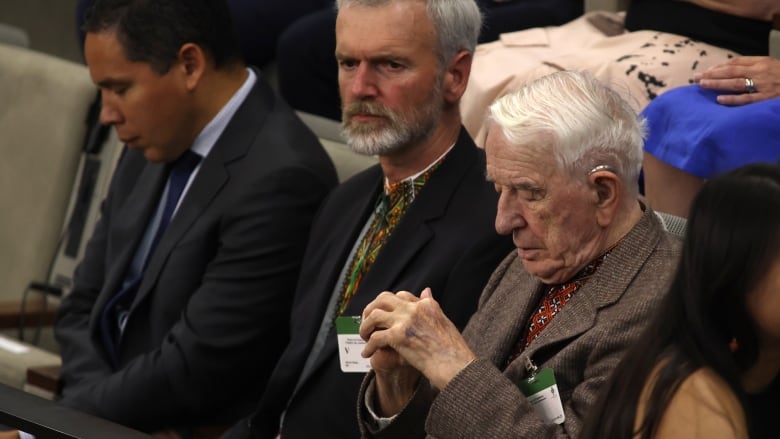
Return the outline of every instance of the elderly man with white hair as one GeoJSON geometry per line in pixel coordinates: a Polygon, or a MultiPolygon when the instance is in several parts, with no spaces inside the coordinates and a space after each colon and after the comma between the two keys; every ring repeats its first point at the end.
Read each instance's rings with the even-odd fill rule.
{"type": "Polygon", "coordinates": [[[383,293],[365,308],[359,334],[367,341],[363,355],[370,358],[373,370],[365,379],[358,398],[360,422],[364,437],[428,437],[445,438],[576,437],[596,395],[623,354],[644,327],[646,316],[657,306],[674,271],[679,253],[679,241],[667,233],[653,211],[639,200],[637,180],[642,158],[643,123],[620,96],[588,75],[562,71],[542,78],[499,100],[490,107],[491,126],[486,139],[487,176],[499,194],[496,228],[501,234],[511,234],[516,248],[495,271],[482,294],[478,308],[462,335],[443,314],[435,298],[444,292],[425,289],[419,297],[406,291],[383,293]]]}

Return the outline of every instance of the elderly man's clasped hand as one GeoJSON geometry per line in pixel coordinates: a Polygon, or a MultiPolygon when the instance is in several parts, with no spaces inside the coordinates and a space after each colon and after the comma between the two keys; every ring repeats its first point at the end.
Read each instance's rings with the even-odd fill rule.
{"type": "Polygon", "coordinates": [[[401,291],[395,294],[387,291],[382,293],[364,309],[359,335],[367,342],[363,352],[363,357],[371,357],[371,365],[378,377],[388,378],[378,380],[378,384],[386,381],[394,383],[397,403],[390,407],[385,406],[389,401],[380,401],[380,410],[386,413],[397,413],[411,396],[421,373],[437,388],[442,389],[459,372],[476,358],[456,327],[443,313],[438,303],[434,300],[430,289],[426,288],[419,297],[407,291],[401,291]]]}

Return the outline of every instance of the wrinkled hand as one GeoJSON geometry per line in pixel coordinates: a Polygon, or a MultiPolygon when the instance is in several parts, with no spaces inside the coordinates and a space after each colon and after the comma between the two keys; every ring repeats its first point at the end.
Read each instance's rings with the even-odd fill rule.
{"type": "Polygon", "coordinates": [[[741,105],[773,98],[780,97],[780,59],[764,56],[741,56],[733,58],[725,63],[710,68],[705,71],[694,76],[694,80],[702,87],[707,89],[734,92],[738,94],[725,94],[717,97],[718,102],[724,105],[741,105]],[[745,77],[752,79],[756,93],[747,93],[745,77]]]}
{"type": "Polygon", "coordinates": [[[408,292],[403,291],[396,294],[389,292],[383,292],[365,308],[360,329],[360,335],[367,343],[363,352],[363,357],[370,357],[378,380],[383,376],[409,379],[412,375],[408,368],[410,366],[423,374],[436,387],[440,389],[446,386],[453,377],[476,357],[472,352],[456,327],[443,313],[438,303],[434,300],[430,289],[426,288],[419,298],[408,292]]]}

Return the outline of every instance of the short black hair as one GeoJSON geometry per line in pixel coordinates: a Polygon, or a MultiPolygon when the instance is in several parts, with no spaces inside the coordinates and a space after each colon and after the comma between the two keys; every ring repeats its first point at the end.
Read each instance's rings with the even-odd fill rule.
{"type": "Polygon", "coordinates": [[[225,0],[96,0],[87,12],[84,30],[89,33],[114,32],[125,51],[125,55],[129,60],[137,62],[148,62],[156,72],[162,74],[167,72],[175,61],[179,50],[186,43],[196,44],[212,59],[216,68],[232,65],[243,61],[238,42],[234,31],[229,9],[225,0]]]}

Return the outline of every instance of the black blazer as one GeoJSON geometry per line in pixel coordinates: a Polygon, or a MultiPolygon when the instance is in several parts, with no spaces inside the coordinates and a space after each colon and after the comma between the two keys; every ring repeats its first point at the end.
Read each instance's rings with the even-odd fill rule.
{"type": "MultiPolygon", "coordinates": [[[[497,236],[494,227],[498,195],[486,181],[484,153],[475,146],[465,130],[461,130],[457,143],[431,177],[381,250],[373,266],[363,279],[344,315],[359,315],[367,304],[384,290],[407,290],[417,294],[429,286],[445,312],[458,327],[462,328],[476,308],[478,298],[490,274],[513,246],[510,238],[497,236]]],[[[381,168],[377,165],[357,175],[337,188],[328,198],[315,220],[294,303],[291,324],[291,341],[273,373],[256,413],[245,426],[237,426],[231,435],[246,436],[247,425],[256,437],[274,438],[278,430],[280,414],[286,409],[282,438],[346,438],[359,436],[356,415],[356,398],[363,375],[358,373],[342,374],[339,365],[335,332],[331,331],[311,373],[303,378],[302,384],[290,399],[320,327],[326,307],[351,250],[374,207],[383,179],[381,168]]]]}
{"type": "Polygon", "coordinates": [[[201,166],[176,214],[151,257],[119,345],[119,368],[112,368],[101,342],[99,316],[107,300],[118,291],[165,183],[164,164],[147,163],[139,150],[127,150],[117,167],[95,231],[75,275],[73,291],[62,301],[55,329],[62,353],[63,404],[143,431],[232,422],[253,408],[287,340],[288,314],[312,220],[322,200],[337,181],[334,167],[315,136],[272,91],[258,73],[258,80],[201,166]]]}

